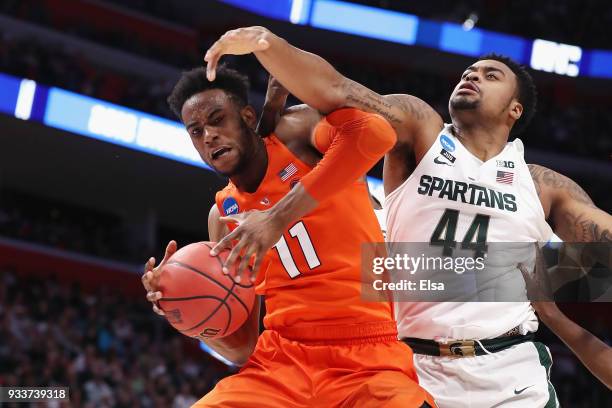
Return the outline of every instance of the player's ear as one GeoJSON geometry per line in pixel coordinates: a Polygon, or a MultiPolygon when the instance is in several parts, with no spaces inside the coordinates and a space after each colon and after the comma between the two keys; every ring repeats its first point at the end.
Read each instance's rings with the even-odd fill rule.
{"type": "Polygon", "coordinates": [[[523,107],[521,103],[516,100],[512,102],[510,109],[510,116],[516,121],[520,118],[523,112],[523,107]]]}
{"type": "Polygon", "coordinates": [[[246,106],[242,108],[240,112],[241,116],[245,123],[247,123],[248,127],[252,129],[255,129],[257,124],[257,115],[255,109],[250,105],[246,105],[246,106]]]}

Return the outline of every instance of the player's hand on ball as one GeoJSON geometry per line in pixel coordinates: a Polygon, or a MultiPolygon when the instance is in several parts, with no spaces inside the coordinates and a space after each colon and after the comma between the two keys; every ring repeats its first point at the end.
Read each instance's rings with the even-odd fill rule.
{"type": "Polygon", "coordinates": [[[154,312],[160,315],[164,315],[164,312],[159,308],[157,303],[162,297],[162,293],[158,290],[161,271],[163,266],[167,261],[177,250],[177,242],[173,240],[168,243],[165,252],[164,257],[158,266],[155,268],[155,258],[151,257],[145,264],[142,280],[143,285],[147,293],[146,297],[148,301],[152,303],[152,307],[154,312]]]}
{"type": "Polygon", "coordinates": [[[256,279],[256,275],[267,252],[271,248],[282,238],[283,226],[276,218],[269,215],[267,211],[249,211],[244,213],[222,217],[220,217],[221,222],[238,224],[237,228],[218,242],[211,252],[213,256],[217,254],[224,248],[231,248],[231,251],[224,264],[223,268],[223,272],[229,274],[235,278],[237,282],[241,281],[249,265],[250,260],[254,258],[253,266],[251,269],[250,278],[253,283],[256,279]],[[230,268],[239,258],[240,260],[238,268],[230,268]],[[232,241],[238,241],[235,246],[232,247],[232,241]]]}
{"type": "Polygon", "coordinates": [[[266,38],[271,34],[266,28],[258,26],[252,26],[228,31],[213,44],[206,53],[204,59],[207,63],[207,77],[209,81],[214,81],[216,74],[216,69],[219,61],[222,56],[227,54],[234,55],[243,55],[258,51],[263,51],[269,47],[269,43],[266,38]]]}

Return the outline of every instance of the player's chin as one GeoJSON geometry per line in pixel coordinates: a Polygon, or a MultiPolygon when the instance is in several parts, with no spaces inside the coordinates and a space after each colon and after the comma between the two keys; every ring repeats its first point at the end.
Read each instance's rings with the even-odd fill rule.
{"type": "Polygon", "coordinates": [[[217,164],[211,164],[211,166],[217,173],[229,178],[237,174],[238,172],[238,163],[231,163],[223,162],[225,163],[217,164]]]}
{"type": "Polygon", "coordinates": [[[459,95],[455,95],[451,98],[450,103],[450,107],[455,110],[475,109],[478,105],[479,101],[479,94],[460,94],[459,95]]]}
{"type": "Polygon", "coordinates": [[[238,155],[229,154],[216,160],[212,160],[209,164],[216,172],[224,176],[229,177],[235,175],[239,167],[240,159],[238,155]]]}

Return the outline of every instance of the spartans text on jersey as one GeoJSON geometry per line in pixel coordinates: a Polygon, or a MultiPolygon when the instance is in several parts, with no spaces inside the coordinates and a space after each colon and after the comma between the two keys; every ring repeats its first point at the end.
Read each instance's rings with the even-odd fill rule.
{"type": "Polygon", "coordinates": [[[517,212],[516,198],[514,194],[498,192],[490,188],[479,186],[475,184],[441,178],[424,174],[420,179],[420,184],[417,190],[418,194],[432,196],[435,192],[438,198],[445,198],[452,201],[459,201],[467,204],[492,208],[513,212],[517,212]]]}

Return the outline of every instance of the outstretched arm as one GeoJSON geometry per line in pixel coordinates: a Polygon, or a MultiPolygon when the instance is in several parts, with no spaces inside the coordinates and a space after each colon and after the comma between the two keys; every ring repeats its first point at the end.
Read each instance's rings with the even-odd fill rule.
{"type": "Polygon", "coordinates": [[[522,273],[526,283],[528,295],[539,317],[572,351],[580,360],[590,372],[609,388],[612,389],[612,348],[599,339],[594,335],[571,320],[560,310],[551,298],[550,288],[546,288],[547,275],[547,267],[542,254],[536,243],[536,263],[533,271],[529,272],[525,266],[520,264],[518,266],[522,273]]]}
{"type": "Polygon", "coordinates": [[[553,301],[551,288],[547,285],[549,272],[547,269],[546,262],[537,242],[535,246],[536,254],[535,267],[531,273],[522,263],[518,265],[527,286],[527,293],[533,307],[544,324],[563,341],[589,371],[610,389],[612,389],[612,348],[592,334],[575,323],[564,314],[553,301]]]}
{"type": "Polygon", "coordinates": [[[263,27],[254,26],[232,30],[223,35],[207,52],[205,58],[207,62],[207,75],[210,80],[214,79],[216,67],[221,56],[228,54],[240,55],[253,52],[264,67],[294,95],[305,103],[325,114],[343,107],[353,107],[367,112],[379,114],[388,120],[396,131],[399,143],[411,143],[412,139],[421,132],[427,131],[429,127],[434,127],[436,132],[442,127],[442,120],[435,110],[418,98],[410,95],[392,95],[382,96],[360,84],[345,77],[338,72],[323,58],[295,47],[263,27]]]}
{"type": "Polygon", "coordinates": [[[554,303],[550,302],[545,306],[536,309],[540,318],[572,351],[576,355],[589,371],[610,389],[612,389],[612,348],[599,339],[594,335],[577,324],[564,315],[554,303]]]}

